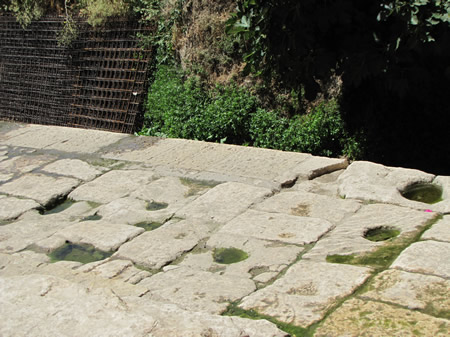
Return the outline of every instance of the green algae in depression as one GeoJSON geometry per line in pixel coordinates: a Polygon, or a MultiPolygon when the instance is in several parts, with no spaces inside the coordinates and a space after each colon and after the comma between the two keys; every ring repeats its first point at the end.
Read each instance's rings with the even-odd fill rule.
{"type": "Polygon", "coordinates": [[[443,191],[441,187],[435,184],[421,183],[417,184],[414,184],[406,188],[401,194],[405,198],[411,200],[425,203],[429,204],[433,204],[442,201],[442,197],[443,191]]]}
{"type": "Polygon", "coordinates": [[[162,226],[162,223],[154,222],[143,222],[135,224],[136,227],[144,228],[147,231],[151,231],[156,229],[162,226]]]}
{"type": "Polygon", "coordinates": [[[367,230],[364,234],[364,238],[366,239],[374,242],[385,241],[398,236],[400,233],[400,231],[392,227],[380,226],[379,227],[371,228],[367,230]]]}
{"type": "Polygon", "coordinates": [[[68,199],[63,202],[50,209],[46,210],[41,214],[46,215],[56,214],[64,211],[69,208],[76,203],[75,201],[68,199]]]}
{"type": "Polygon", "coordinates": [[[248,254],[245,252],[239,249],[235,248],[218,248],[214,250],[213,254],[213,258],[216,263],[225,264],[230,264],[239,262],[244,260],[248,258],[248,254]]]}
{"type": "Polygon", "coordinates": [[[64,261],[73,261],[80,262],[84,264],[92,262],[99,261],[111,256],[113,252],[105,252],[98,249],[91,245],[80,244],[80,245],[67,242],[64,245],[51,252],[49,255],[51,262],[64,261]]]}

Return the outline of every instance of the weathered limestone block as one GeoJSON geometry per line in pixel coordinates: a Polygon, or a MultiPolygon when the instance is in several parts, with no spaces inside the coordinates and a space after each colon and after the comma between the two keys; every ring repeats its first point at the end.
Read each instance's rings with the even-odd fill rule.
{"type": "Polygon", "coordinates": [[[224,234],[219,233],[213,235],[206,243],[207,250],[199,253],[192,254],[188,254],[180,264],[182,266],[187,266],[194,269],[220,273],[221,275],[225,275],[251,278],[266,272],[271,275],[264,275],[267,277],[271,276],[269,280],[277,275],[282,270],[295,261],[297,257],[304,249],[294,245],[287,245],[253,238],[245,236],[224,234]],[[220,248],[237,248],[247,253],[248,257],[244,260],[237,263],[227,264],[216,263],[213,258],[213,254],[214,250],[220,248]]]}
{"type": "Polygon", "coordinates": [[[60,175],[73,177],[83,181],[89,181],[95,178],[103,172],[100,170],[79,159],[63,159],[52,163],[46,166],[42,169],[43,171],[60,175]]]}
{"type": "Polygon", "coordinates": [[[0,332],[1,336],[57,336],[63,334],[67,336],[148,336],[161,337],[174,336],[193,337],[202,336],[235,337],[247,336],[252,337],[281,337],[286,335],[269,322],[248,320],[235,317],[225,317],[184,311],[173,305],[153,303],[135,296],[119,296],[115,291],[77,282],[73,282],[52,276],[34,275],[0,278],[0,286],[3,291],[0,294],[0,314],[2,318],[0,332]]]}
{"type": "Polygon", "coordinates": [[[213,172],[222,173],[258,179],[266,181],[272,181],[285,172],[290,172],[296,166],[312,155],[307,154],[288,152],[283,152],[274,150],[248,147],[238,147],[236,151],[228,157],[212,166],[209,170],[213,172]]]}
{"type": "Polygon", "coordinates": [[[392,227],[397,229],[401,232],[399,236],[403,236],[409,233],[416,231],[419,227],[424,225],[435,217],[435,214],[393,205],[375,204],[371,204],[362,207],[356,214],[347,218],[334,229],[319,241],[311,251],[302,258],[324,261],[327,255],[340,254],[342,255],[357,254],[368,252],[384,244],[384,241],[375,242],[365,239],[364,235],[368,229],[380,227],[392,227]]]}
{"type": "Polygon", "coordinates": [[[251,186],[239,183],[230,182],[216,186],[176,213],[177,217],[190,218],[205,221],[213,221],[219,223],[224,223],[230,220],[246,210],[252,204],[261,200],[265,197],[269,196],[273,193],[270,189],[251,186]]]}
{"type": "Polygon", "coordinates": [[[58,231],[72,224],[71,220],[58,214],[42,216],[38,212],[32,211],[26,213],[18,220],[12,223],[0,227],[0,252],[12,253],[22,250],[31,245],[48,238],[58,231]]]}
{"type": "Polygon", "coordinates": [[[148,186],[143,186],[131,193],[131,197],[144,200],[153,201],[162,203],[166,203],[170,205],[181,205],[187,202],[193,200],[189,194],[191,190],[189,186],[185,184],[177,177],[164,177],[152,182],[148,186]]]}
{"type": "Polygon", "coordinates": [[[450,264],[447,262],[450,261],[450,243],[427,240],[428,241],[417,242],[406,248],[394,262],[390,267],[407,271],[430,274],[446,278],[450,278],[450,264]]]}
{"type": "Polygon", "coordinates": [[[428,239],[433,240],[450,242],[450,216],[444,216],[442,220],[440,220],[424,233],[421,238],[424,239],[428,239]]]}
{"type": "Polygon", "coordinates": [[[13,276],[30,274],[34,273],[38,270],[41,265],[48,263],[50,259],[47,255],[30,251],[22,251],[17,253],[11,254],[4,253],[0,253],[0,278],[9,276],[13,276]]]}
{"type": "Polygon", "coordinates": [[[360,296],[361,298],[394,303],[412,309],[430,310],[431,307],[434,312],[450,312],[450,299],[449,295],[450,285],[450,280],[434,276],[405,272],[391,269],[383,272],[375,277],[371,282],[369,286],[369,291],[360,296]]]}
{"type": "Polygon", "coordinates": [[[54,177],[41,174],[26,174],[0,186],[0,192],[3,193],[15,196],[27,198],[35,200],[43,206],[46,206],[53,203],[69,194],[74,188],[80,184],[80,181],[72,178],[64,177],[54,177]]]}
{"type": "Polygon", "coordinates": [[[25,147],[41,149],[51,149],[69,152],[88,153],[92,153],[98,151],[103,147],[114,143],[124,138],[131,137],[130,135],[94,130],[89,130],[74,128],[54,126],[34,125],[30,124],[15,130],[10,131],[5,134],[2,143],[10,146],[25,147]]]}
{"type": "Polygon", "coordinates": [[[407,310],[381,303],[356,299],[352,299],[347,301],[324,321],[315,332],[315,337],[356,337],[361,336],[374,337],[397,336],[412,336],[443,337],[448,336],[450,325],[448,320],[433,317],[419,312],[407,310]]]}
{"type": "Polygon", "coordinates": [[[106,223],[102,221],[84,221],[69,226],[57,232],[54,236],[57,238],[61,238],[72,243],[81,244],[88,244],[92,245],[96,248],[107,252],[116,250],[124,243],[131,240],[140,234],[144,232],[143,228],[132,226],[106,223]]]}
{"type": "Polygon", "coordinates": [[[179,208],[169,205],[164,209],[153,211],[146,210],[149,202],[144,200],[138,199],[131,197],[125,197],[123,198],[117,199],[107,204],[100,207],[97,212],[98,215],[102,216],[102,220],[112,223],[115,223],[133,225],[145,222],[151,222],[164,223],[174,215],[174,212],[179,208]]]}
{"type": "Polygon", "coordinates": [[[0,328],[0,334],[4,336],[40,336],[59,335],[63,334],[69,336],[83,335],[108,336],[135,336],[151,330],[156,321],[151,317],[128,312],[126,304],[109,289],[90,289],[69,281],[52,276],[33,274],[32,275],[4,278],[0,278],[0,286],[3,290],[0,295],[0,314],[3,318],[0,328]]]}
{"type": "Polygon", "coordinates": [[[28,173],[56,159],[56,157],[51,155],[20,155],[22,156],[17,156],[5,161],[0,162],[0,173],[7,174],[23,174],[28,173]]]}
{"type": "Polygon", "coordinates": [[[139,285],[147,288],[151,291],[144,296],[152,300],[154,293],[157,299],[173,303],[186,310],[218,314],[226,310],[229,303],[237,300],[247,295],[256,289],[255,284],[250,280],[246,278],[240,278],[235,275],[232,277],[215,273],[207,272],[180,266],[180,267],[157,274],[149,278],[144,279],[139,285]]]}
{"type": "Polygon", "coordinates": [[[78,201],[82,200],[95,202],[104,204],[123,197],[131,193],[142,186],[147,185],[155,179],[154,173],[150,171],[138,170],[114,170],[109,172],[108,172],[92,181],[85,184],[74,190],[69,196],[69,198],[78,201]]]}
{"type": "Polygon", "coordinates": [[[124,149],[114,150],[104,156],[104,157],[122,160],[142,162],[147,162],[152,164],[152,166],[164,166],[182,168],[181,162],[199,153],[208,146],[208,143],[204,142],[189,140],[166,138],[168,139],[158,139],[150,144],[143,144],[143,146],[136,149],[124,149]]]}
{"type": "Polygon", "coordinates": [[[122,245],[114,257],[125,259],[132,261],[137,265],[151,269],[159,269],[176,259],[184,253],[191,250],[203,239],[209,235],[210,230],[207,226],[188,221],[173,222],[169,222],[154,230],[146,232],[133,240],[122,245]]]}
{"type": "Polygon", "coordinates": [[[395,204],[420,209],[434,209],[434,205],[427,204],[409,200],[403,197],[400,192],[410,185],[417,183],[430,183],[434,180],[435,176],[415,169],[409,169],[388,167],[370,162],[358,161],[352,163],[339,178],[339,194],[347,198],[395,204]]]}
{"type": "Polygon", "coordinates": [[[370,269],[346,265],[322,263],[313,263],[305,261],[301,261],[292,266],[285,275],[266,288],[261,289],[244,298],[239,306],[244,309],[249,310],[253,309],[260,313],[274,317],[283,322],[301,326],[308,326],[321,319],[337,300],[349,295],[369,277],[370,269]]]}
{"type": "Polygon", "coordinates": [[[235,218],[220,229],[219,233],[245,236],[263,240],[278,241],[286,243],[301,245],[316,242],[322,236],[333,228],[333,224],[325,220],[313,218],[297,216],[279,213],[270,213],[252,210],[249,210],[235,218]]]}
{"type": "Polygon", "coordinates": [[[310,217],[324,219],[335,224],[341,221],[346,216],[356,212],[361,206],[359,202],[352,200],[343,200],[339,198],[334,198],[322,195],[312,193],[304,192],[289,191],[280,193],[272,197],[267,199],[253,207],[255,209],[267,212],[287,213],[288,214],[306,217],[310,217]]]}
{"type": "Polygon", "coordinates": [[[14,219],[18,217],[22,214],[30,210],[35,209],[41,207],[38,203],[32,200],[28,199],[20,199],[13,197],[9,197],[0,195],[0,221],[14,219]]]}
{"type": "Polygon", "coordinates": [[[149,272],[136,268],[131,261],[123,260],[112,260],[105,263],[100,263],[96,266],[92,268],[88,268],[88,271],[96,275],[104,278],[118,280],[129,283],[133,284],[137,284],[145,278],[151,276],[149,272]]]}
{"type": "Polygon", "coordinates": [[[241,147],[233,145],[204,142],[198,142],[194,147],[193,144],[189,144],[189,147],[178,149],[176,150],[191,154],[176,164],[177,166],[189,170],[210,171],[213,166],[228,159],[233,154],[240,151],[241,147]],[[190,148],[197,151],[189,152],[190,148]]]}

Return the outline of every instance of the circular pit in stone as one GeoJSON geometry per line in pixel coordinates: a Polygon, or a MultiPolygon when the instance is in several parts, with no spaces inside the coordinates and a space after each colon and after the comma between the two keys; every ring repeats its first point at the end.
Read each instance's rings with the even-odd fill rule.
{"type": "Polygon", "coordinates": [[[221,264],[230,264],[239,262],[244,260],[248,258],[248,254],[245,252],[239,249],[235,248],[216,248],[213,253],[213,256],[214,262],[221,264]]]}
{"type": "Polygon", "coordinates": [[[441,187],[435,184],[425,183],[421,183],[417,184],[414,184],[407,187],[401,194],[405,198],[411,200],[425,203],[432,204],[442,201],[442,195],[443,191],[441,187]]]}
{"type": "Polygon", "coordinates": [[[388,240],[397,236],[400,234],[400,231],[392,227],[382,226],[378,226],[380,227],[369,228],[371,229],[366,230],[363,236],[365,239],[376,242],[388,240]]]}

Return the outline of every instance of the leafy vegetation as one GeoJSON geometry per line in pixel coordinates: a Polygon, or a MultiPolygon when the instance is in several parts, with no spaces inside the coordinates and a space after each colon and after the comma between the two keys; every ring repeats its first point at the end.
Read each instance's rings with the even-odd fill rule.
{"type": "Polygon", "coordinates": [[[318,155],[330,156],[347,155],[352,156],[359,153],[351,153],[350,149],[355,146],[355,140],[346,133],[344,124],[339,114],[339,105],[334,101],[320,104],[312,110],[309,114],[290,118],[284,117],[278,112],[262,109],[257,98],[246,90],[233,83],[225,86],[219,85],[212,89],[203,86],[196,76],[189,78],[185,81],[181,70],[168,66],[160,66],[150,90],[147,102],[147,112],[145,116],[144,128],[141,134],[168,137],[186,138],[227,143],[250,145],[292,151],[308,152],[318,155]]]}

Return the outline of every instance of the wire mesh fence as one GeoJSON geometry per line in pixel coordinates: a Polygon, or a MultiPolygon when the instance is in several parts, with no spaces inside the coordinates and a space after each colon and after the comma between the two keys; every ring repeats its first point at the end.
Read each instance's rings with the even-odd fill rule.
{"type": "Polygon", "coordinates": [[[64,21],[63,17],[47,17],[32,23],[24,30],[12,16],[0,16],[0,119],[31,123],[99,129],[127,133],[132,133],[140,127],[142,122],[142,106],[148,86],[148,73],[152,54],[150,49],[140,48],[136,33],[151,33],[152,27],[142,27],[138,22],[118,18],[111,21],[99,28],[95,29],[78,19],[79,35],[69,48],[58,46],[57,37],[64,21]]]}

